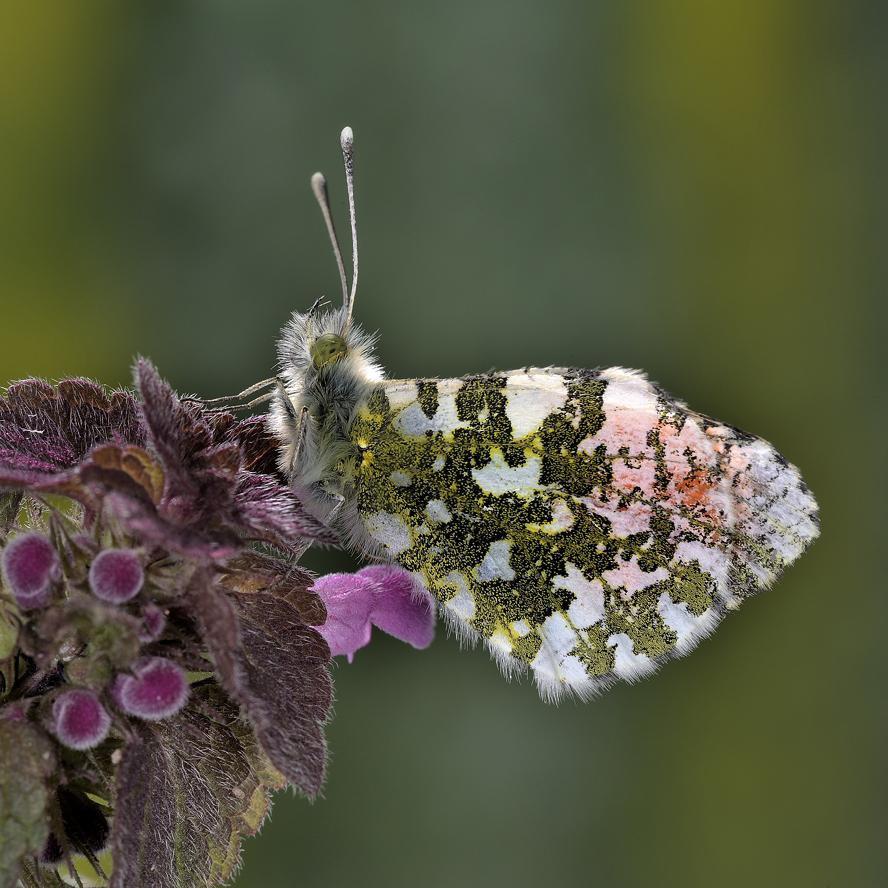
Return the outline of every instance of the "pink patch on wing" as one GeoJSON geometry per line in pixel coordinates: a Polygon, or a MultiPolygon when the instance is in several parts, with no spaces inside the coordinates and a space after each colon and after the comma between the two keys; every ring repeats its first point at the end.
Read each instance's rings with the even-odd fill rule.
{"type": "Polygon", "coordinates": [[[621,597],[626,598],[643,589],[669,577],[669,571],[664,567],[659,567],[651,572],[642,571],[639,565],[637,556],[633,555],[630,560],[621,562],[616,569],[602,572],[601,577],[614,589],[623,589],[625,594],[621,597]]]}
{"type": "Polygon", "coordinates": [[[613,461],[613,487],[619,491],[629,493],[636,489],[646,498],[654,497],[655,493],[656,471],[656,464],[653,459],[631,457],[626,459],[619,458],[613,461]]]}
{"type": "Polygon", "coordinates": [[[723,489],[717,468],[717,453],[712,440],[708,438],[695,422],[688,419],[680,430],[669,424],[663,425],[658,431],[659,438],[664,448],[664,456],[671,479],[667,487],[668,501],[693,511],[698,517],[704,518],[717,526],[726,524],[730,513],[730,498],[723,489]]]}
{"type": "Polygon", "coordinates": [[[596,434],[583,440],[578,446],[577,451],[592,456],[599,445],[604,445],[608,454],[615,455],[624,446],[632,456],[654,459],[654,450],[647,445],[647,434],[658,425],[658,416],[654,411],[642,409],[612,409],[606,412],[605,422],[596,434]]]}
{"type": "Polygon", "coordinates": [[[581,497],[576,500],[583,504],[589,512],[606,518],[610,521],[613,535],[617,537],[626,537],[633,534],[650,532],[650,523],[651,509],[649,505],[643,502],[630,502],[623,508],[618,508],[598,502],[588,497],[581,497]]]}

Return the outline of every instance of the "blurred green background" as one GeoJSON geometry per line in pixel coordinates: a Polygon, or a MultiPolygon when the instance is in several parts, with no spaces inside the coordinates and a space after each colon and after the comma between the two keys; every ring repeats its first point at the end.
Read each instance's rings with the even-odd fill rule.
{"type": "MultiPolygon", "coordinates": [[[[543,705],[529,681],[507,684],[483,651],[464,651],[444,633],[423,653],[379,636],[349,664],[338,663],[328,782],[315,804],[283,793],[260,837],[248,840],[238,888],[289,886],[874,886],[887,884],[885,644],[885,296],[888,279],[888,6],[875,0],[664,0],[658,3],[506,0],[327,2],[2,2],[0,19],[0,379],[87,374],[110,384],[127,383],[134,354],[150,355],[177,389],[209,397],[232,393],[274,371],[274,339],[290,312],[340,288],[308,177],[326,171],[341,231],[346,219],[337,133],[345,123],[354,127],[361,254],[360,323],[382,333],[378,354],[392,376],[444,376],[534,364],[638,366],[695,408],[767,437],[801,469],[822,506],[822,538],[775,589],[747,603],[691,656],[637,686],[619,686],[590,704],[543,705]]],[[[310,553],[317,569],[348,566],[348,559],[310,553]]]]}

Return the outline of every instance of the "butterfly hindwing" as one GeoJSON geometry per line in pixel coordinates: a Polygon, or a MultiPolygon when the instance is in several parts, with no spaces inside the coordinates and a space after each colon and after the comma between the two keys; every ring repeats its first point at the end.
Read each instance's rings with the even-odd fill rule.
{"type": "Polygon", "coordinates": [[[543,695],[556,698],[566,689],[588,697],[616,678],[635,679],[653,671],[663,659],[687,652],[745,597],[770,584],[816,535],[815,504],[796,471],[768,443],[695,414],[632,370],[600,370],[533,369],[444,380],[382,381],[358,409],[350,436],[357,454],[351,471],[356,509],[351,535],[358,549],[402,563],[440,603],[450,625],[467,638],[483,638],[506,672],[530,665],[543,695]]]}

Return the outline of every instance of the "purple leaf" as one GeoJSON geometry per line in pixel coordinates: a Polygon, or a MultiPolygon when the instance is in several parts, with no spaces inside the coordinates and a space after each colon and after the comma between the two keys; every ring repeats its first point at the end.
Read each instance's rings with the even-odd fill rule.
{"type": "Polygon", "coordinates": [[[249,533],[252,539],[269,542],[286,551],[303,551],[306,541],[311,540],[332,545],[340,545],[339,537],[331,530],[306,512],[292,490],[272,477],[243,473],[239,478],[234,500],[240,525],[249,533]]]}
{"type": "Polygon", "coordinates": [[[314,796],[322,785],[326,756],[326,747],[321,726],[327,719],[332,699],[332,684],[325,665],[329,660],[329,649],[317,631],[304,624],[298,611],[289,601],[266,592],[228,593],[206,583],[193,593],[193,605],[203,624],[203,633],[214,660],[217,672],[229,693],[241,704],[270,760],[286,779],[310,796],[314,796]]]}
{"type": "Polygon", "coordinates": [[[244,594],[256,592],[266,592],[287,600],[297,611],[302,622],[309,626],[317,626],[323,624],[326,618],[326,610],[320,598],[309,588],[314,580],[312,574],[287,560],[262,553],[253,549],[247,549],[226,562],[226,571],[218,577],[217,583],[235,593],[244,594]]]}
{"type": "Polygon", "coordinates": [[[144,443],[144,435],[138,421],[136,401],[129,393],[113,392],[110,396],[99,386],[87,380],[71,379],[59,383],[57,390],[44,381],[31,379],[9,386],[4,399],[0,399],[0,468],[14,470],[33,478],[54,474],[74,467],[97,445],[115,440],[139,445],[144,443]]]}
{"type": "Polygon", "coordinates": [[[253,702],[245,708],[250,715],[260,741],[272,761],[286,778],[312,797],[318,792],[323,781],[326,758],[326,745],[321,726],[327,721],[332,700],[332,683],[326,666],[330,658],[328,646],[316,630],[303,624],[294,608],[288,602],[260,592],[252,596],[234,596],[242,623],[243,656],[253,702]],[[261,725],[254,719],[261,709],[261,725]]]}
{"type": "Polygon", "coordinates": [[[280,442],[270,429],[265,417],[249,417],[236,425],[231,431],[231,436],[237,440],[241,448],[245,469],[258,474],[278,475],[277,461],[280,448],[280,442]]]}
{"type": "Polygon", "coordinates": [[[159,546],[179,555],[199,559],[220,560],[235,554],[242,549],[244,542],[234,529],[227,526],[221,521],[212,522],[212,516],[205,516],[206,520],[178,521],[167,520],[153,505],[117,493],[109,493],[105,498],[105,502],[110,511],[123,522],[128,529],[142,538],[143,543],[159,546]]]}
{"type": "Polygon", "coordinates": [[[268,808],[268,788],[280,788],[280,776],[272,770],[238,717],[237,707],[212,682],[195,689],[201,709],[189,706],[167,721],[134,725],[135,740],[127,746],[118,770],[115,815],[112,830],[113,869],[110,888],[203,888],[224,882],[231,876],[239,857],[240,835],[255,833],[268,808]]]}
{"type": "Polygon", "coordinates": [[[173,474],[178,485],[185,489],[194,487],[188,470],[195,467],[194,455],[210,446],[212,439],[209,427],[198,419],[200,412],[198,406],[190,409],[183,406],[171,388],[161,378],[151,363],[141,359],[135,367],[136,383],[142,399],[141,410],[154,448],[168,473],[173,474]]]}
{"type": "MultiPolygon", "coordinates": [[[[152,442],[164,467],[167,484],[157,512],[168,526],[180,528],[179,551],[196,552],[196,543],[203,536],[215,547],[208,555],[217,559],[232,554],[240,537],[267,542],[285,551],[301,554],[309,539],[334,544],[339,541],[334,533],[304,511],[299,501],[277,474],[256,474],[246,471],[238,435],[250,446],[256,446],[256,428],[235,423],[233,416],[208,413],[193,405],[181,403],[148,362],[142,360],[137,367],[137,380],[143,400],[142,409],[152,442]]],[[[133,516],[142,532],[150,534],[150,515],[133,516]]],[[[263,459],[252,452],[251,460],[263,459]]]]}

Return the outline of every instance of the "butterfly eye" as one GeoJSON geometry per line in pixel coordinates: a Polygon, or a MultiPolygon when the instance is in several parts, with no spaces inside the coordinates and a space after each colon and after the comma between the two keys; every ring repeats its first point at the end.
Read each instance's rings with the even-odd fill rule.
{"type": "Polygon", "coordinates": [[[336,360],[347,351],[345,340],[337,334],[328,333],[320,336],[312,343],[310,350],[311,359],[315,367],[319,369],[323,366],[336,360]]]}

